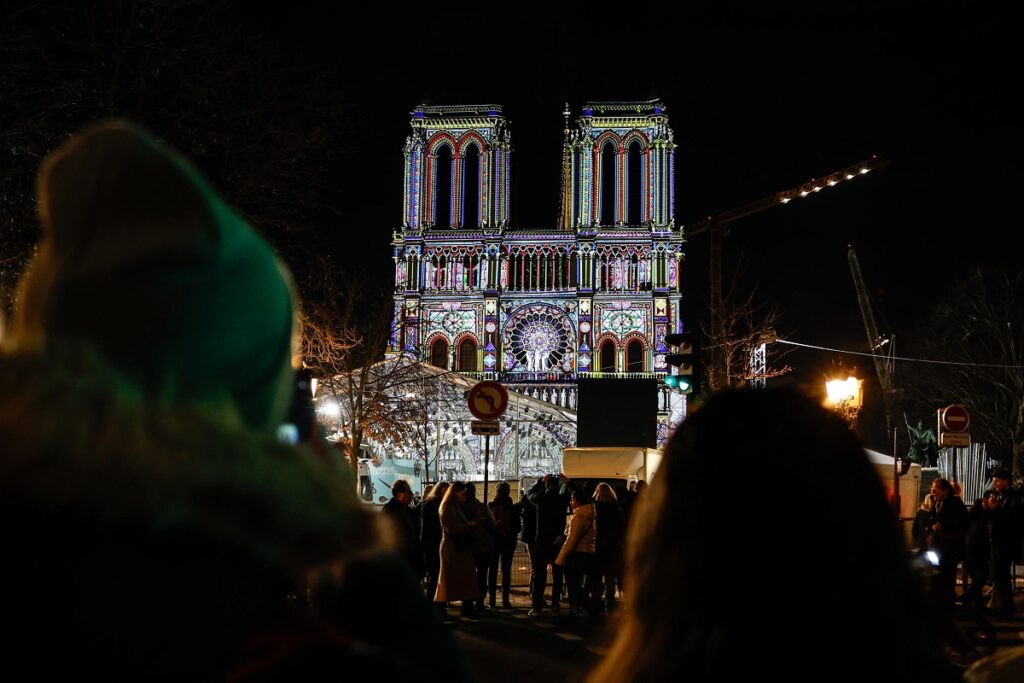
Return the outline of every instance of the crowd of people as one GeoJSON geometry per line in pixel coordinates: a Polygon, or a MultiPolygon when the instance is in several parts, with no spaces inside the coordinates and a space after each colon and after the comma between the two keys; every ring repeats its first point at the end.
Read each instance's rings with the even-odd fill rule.
{"type": "Polygon", "coordinates": [[[547,610],[560,613],[563,595],[568,600],[568,618],[598,618],[613,610],[622,588],[627,515],[646,484],[638,481],[640,491],[625,487],[617,494],[608,483],[571,482],[564,474],[543,476],[515,502],[508,482],[497,483],[492,499],[486,505],[476,497],[475,485],[470,482],[442,482],[428,486],[421,504],[415,505],[407,482],[399,479],[392,487],[392,497],[382,511],[394,521],[402,554],[444,620],[452,621],[446,609],[449,603],[459,602],[463,618],[478,619],[486,610],[498,607],[499,574],[502,609],[513,609],[510,598],[513,558],[521,539],[530,560],[530,616],[538,616],[547,610]],[[553,579],[550,601],[546,592],[549,568],[553,579]]]}
{"type": "MultiPolygon", "coordinates": [[[[509,608],[512,556],[521,538],[531,558],[531,615],[560,610],[564,586],[570,615],[596,618],[624,603],[611,651],[590,675],[590,682],[729,681],[775,676],[790,680],[955,681],[933,610],[910,567],[898,524],[857,438],[840,419],[794,390],[726,392],[711,397],[674,432],[653,486],[632,492],[547,474],[514,501],[505,482],[485,504],[469,482],[437,483],[414,509],[409,484],[397,482],[382,515],[374,515],[356,499],[353,475],[324,449],[282,443],[277,433],[293,400],[297,301],[288,271],[265,242],[213,191],[188,162],[133,124],[113,121],[84,130],[43,161],[38,183],[42,241],[22,281],[0,362],[0,521],[6,552],[0,571],[9,628],[0,646],[6,668],[25,680],[52,680],[97,673],[110,680],[319,680],[370,667],[394,677],[451,682],[473,680],[443,619],[454,601],[470,620],[498,604],[509,608]]],[[[1002,616],[1014,612],[1011,562],[1019,561],[1022,501],[1001,469],[989,494],[966,510],[949,481],[937,481],[916,535],[938,551],[945,591],[961,557],[972,571],[971,599],[990,577],[994,607],[1002,616]]]]}
{"type": "Polygon", "coordinates": [[[948,602],[958,601],[967,606],[990,610],[995,617],[1005,619],[1012,618],[1016,611],[1013,595],[1012,564],[1022,559],[1022,544],[1024,540],[1024,497],[1011,486],[1011,474],[1006,468],[999,468],[992,474],[992,487],[968,507],[963,502],[959,485],[942,478],[936,479],[915,516],[912,533],[916,550],[933,551],[943,582],[943,591],[948,602]],[[955,594],[956,577],[961,565],[967,576],[961,596],[955,594]]]}

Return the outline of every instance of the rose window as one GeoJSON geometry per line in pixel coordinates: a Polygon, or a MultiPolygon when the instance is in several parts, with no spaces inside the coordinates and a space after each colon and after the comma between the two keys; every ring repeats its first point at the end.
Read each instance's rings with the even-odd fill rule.
{"type": "Polygon", "coordinates": [[[566,315],[556,307],[545,304],[535,304],[522,307],[513,314],[506,326],[506,335],[507,347],[510,351],[506,358],[506,367],[510,370],[541,372],[566,369],[566,363],[571,369],[571,360],[569,356],[570,342],[574,337],[570,321],[566,315]]]}

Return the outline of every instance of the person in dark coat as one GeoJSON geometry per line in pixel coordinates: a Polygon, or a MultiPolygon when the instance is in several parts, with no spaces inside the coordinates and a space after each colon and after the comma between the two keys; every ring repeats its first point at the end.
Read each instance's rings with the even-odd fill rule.
{"type": "Polygon", "coordinates": [[[932,482],[931,493],[935,500],[934,510],[935,515],[932,527],[932,542],[931,547],[939,556],[939,571],[943,581],[943,592],[951,605],[954,599],[957,568],[966,551],[966,537],[968,526],[968,518],[966,508],[962,500],[955,495],[952,484],[944,478],[937,478],[932,482]]]}
{"type": "Polygon", "coordinates": [[[984,499],[977,499],[968,511],[968,528],[966,542],[965,564],[969,580],[969,585],[960,598],[964,605],[981,607],[984,601],[983,590],[989,579],[990,571],[991,548],[988,529],[984,519],[985,515],[984,499]]]}
{"type": "Polygon", "coordinates": [[[424,571],[424,559],[420,541],[418,518],[415,512],[410,506],[413,496],[409,483],[403,479],[397,479],[392,486],[392,498],[383,506],[382,511],[392,522],[397,536],[398,551],[407,561],[417,580],[422,578],[424,571]]]}
{"type": "Polygon", "coordinates": [[[487,587],[487,572],[492,560],[496,553],[496,548],[494,532],[495,527],[493,518],[487,505],[476,497],[476,485],[470,482],[466,484],[466,498],[462,505],[468,519],[476,523],[471,534],[473,553],[477,576],[479,597],[476,606],[477,612],[482,612],[486,607],[485,598],[487,587]]]}
{"type": "MultiPolygon", "coordinates": [[[[440,546],[442,538],[442,530],[439,515],[439,509],[443,498],[449,486],[449,482],[438,482],[431,490],[421,507],[421,533],[420,538],[424,556],[427,579],[427,587],[426,594],[429,600],[433,600],[437,589],[438,576],[440,569],[440,546]]],[[[436,603],[440,613],[445,617],[444,603],[436,603]]]]}
{"type": "Polygon", "coordinates": [[[992,559],[993,607],[1000,618],[1011,618],[1016,610],[1013,599],[1013,579],[1010,571],[1012,563],[1020,559],[1021,551],[1024,504],[1021,499],[1020,493],[1011,487],[1010,474],[1006,469],[999,469],[993,475],[993,487],[987,494],[985,500],[985,521],[990,531],[992,559]]]}
{"type": "Polygon", "coordinates": [[[495,525],[494,532],[496,551],[492,556],[488,569],[488,582],[489,604],[492,609],[496,605],[497,573],[500,564],[502,576],[502,608],[511,609],[510,595],[512,562],[517,545],[517,538],[520,528],[520,504],[514,502],[510,495],[510,485],[506,482],[501,482],[497,487],[492,501],[488,503],[495,525]]]}
{"type": "Polygon", "coordinates": [[[614,490],[606,482],[597,485],[594,496],[597,518],[596,561],[596,574],[600,579],[594,601],[598,608],[609,612],[614,609],[617,577],[621,575],[623,568],[624,538],[623,515],[619,507],[614,490]]]}
{"type": "MultiPolygon", "coordinates": [[[[528,499],[537,509],[537,530],[535,552],[533,558],[533,571],[534,579],[531,616],[537,616],[545,607],[544,591],[547,583],[547,566],[553,562],[562,548],[555,545],[555,539],[561,537],[565,529],[569,503],[569,479],[561,472],[557,477],[553,475],[545,475],[530,491],[528,499]]],[[[563,582],[563,568],[557,565],[552,565],[553,586],[551,607],[553,611],[559,611],[563,582]]]]}
{"type": "MultiPolygon", "coordinates": [[[[533,596],[534,592],[534,579],[533,560],[535,552],[537,528],[537,507],[528,501],[528,490],[522,490],[519,503],[521,510],[522,525],[521,538],[526,547],[531,569],[530,578],[530,595],[533,596]]],[[[535,487],[543,481],[538,479],[534,486],[535,487]]]]}

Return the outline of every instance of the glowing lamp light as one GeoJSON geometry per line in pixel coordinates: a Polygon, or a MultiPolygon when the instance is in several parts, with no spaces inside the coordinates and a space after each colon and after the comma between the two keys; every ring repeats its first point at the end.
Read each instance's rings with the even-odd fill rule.
{"type": "Polygon", "coordinates": [[[340,406],[335,402],[331,401],[323,403],[319,406],[318,411],[325,417],[333,419],[339,418],[341,413],[340,406]]]}
{"type": "Polygon", "coordinates": [[[831,180],[828,182],[829,186],[835,186],[837,183],[837,181],[833,180],[831,180]]]}
{"type": "Polygon", "coordinates": [[[781,201],[783,202],[781,203],[788,204],[791,200],[792,199],[788,197],[784,197],[781,201]]]}
{"type": "Polygon", "coordinates": [[[861,168],[860,170],[860,174],[863,174],[861,175],[868,173],[869,169],[865,168],[861,168]]]}
{"type": "Polygon", "coordinates": [[[826,390],[829,401],[836,406],[843,404],[860,406],[862,397],[861,383],[863,381],[851,376],[844,380],[840,379],[830,380],[826,382],[826,390]]]}
{"type": "Polygon", "coordinates": [[[849,180],[854,178],[855,176],[852,174],[847,173],[846,178],[847,179],[849,180]]]}

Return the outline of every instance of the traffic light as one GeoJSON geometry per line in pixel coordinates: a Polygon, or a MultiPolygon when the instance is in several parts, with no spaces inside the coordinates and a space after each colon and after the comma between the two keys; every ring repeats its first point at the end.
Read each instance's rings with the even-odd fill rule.
{"type": "Polygon", "coordinates": [[[666,344],[671,347],[677,347],[677,352],[668,354],[665,361],[669,366],[678,368],[677,374],[668,374],[664,380],[665,384],[684,393],[690,393],[698,388],[699,380],[699,343],[696,333],[678,333],[666,335],[665,340],[666,344]]]}

